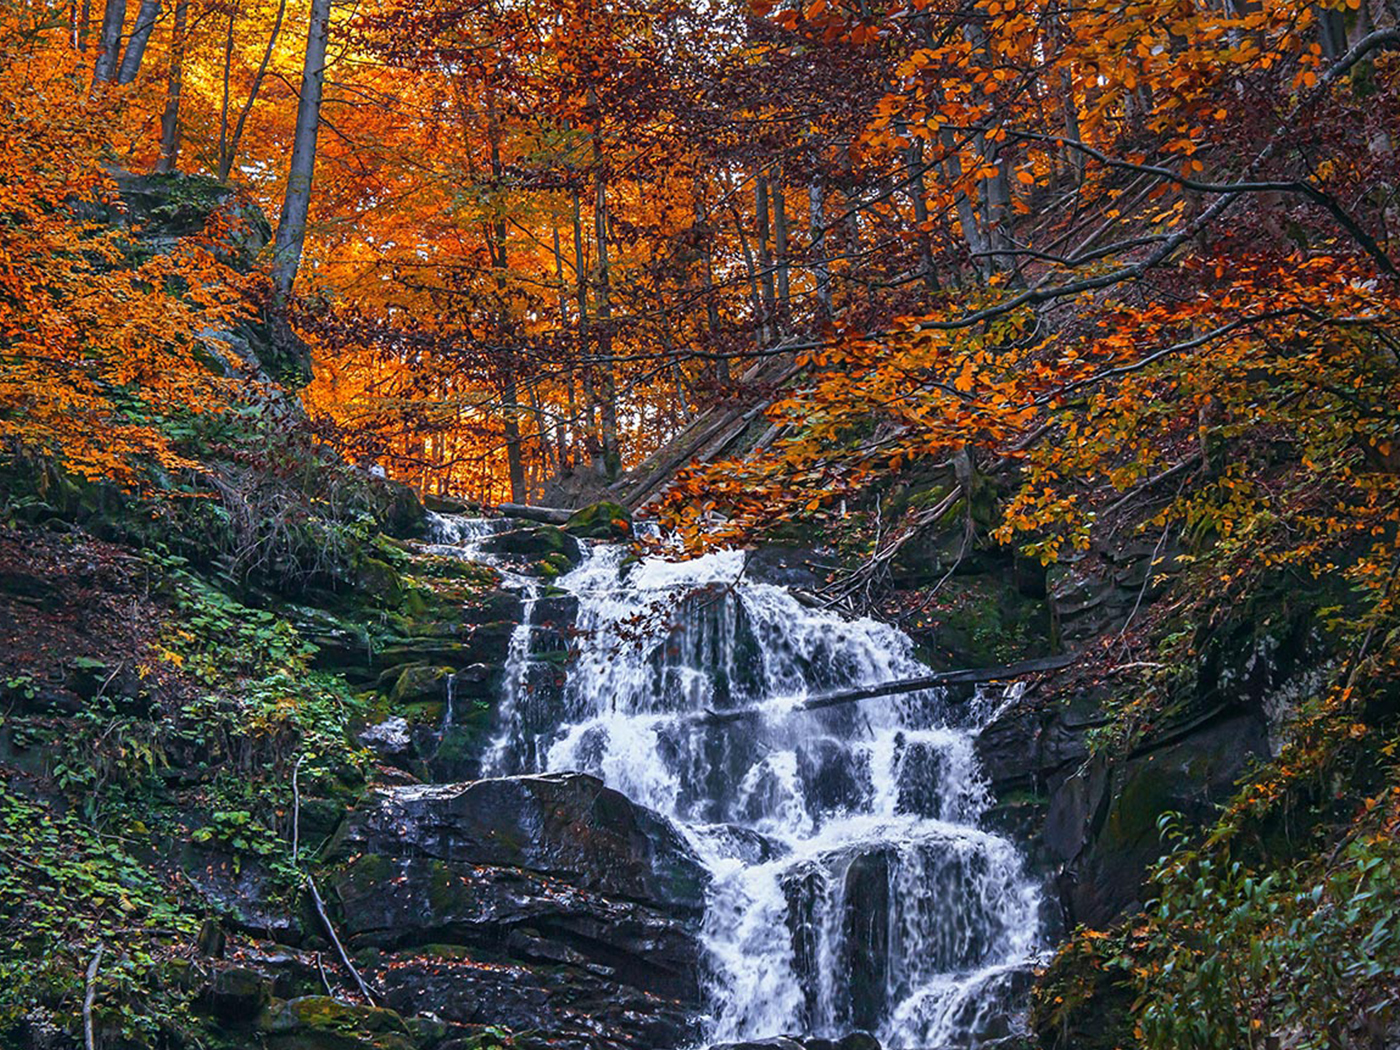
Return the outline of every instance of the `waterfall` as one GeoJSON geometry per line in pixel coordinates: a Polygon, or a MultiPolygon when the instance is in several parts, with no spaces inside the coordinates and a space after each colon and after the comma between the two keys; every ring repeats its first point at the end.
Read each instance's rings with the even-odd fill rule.
{"type": "Polygon", "coordinates": [[[1039,893],[1013,844],[980,825],[988,803],[972,740],[995,703],[951,704],[938,692],[875,699],[818,711],[792,710],[806,695],[925,674],[906,635],[885,624],[807,608],[787,589],[746,578],[744,552],[721,552],[682,562],[630,558],[626,548],[598,544],[556,585],[577,601],[575,650],[562,690],[537,703],[528,697],[529,619],[519,646],[512,642],[497,737],[486,758],[488,775],[581,769],[674,820],[712,874],[703,935],[709,959],[707,1037],[717,1043],[788,1033],[836,1039],[855,1029],[871,1032],[888,1048],[963,1048],[997,1035],[1039,945],[1039,893]],[[758,706],[759,714],[730,724],[707,724],[695,714],[758,706]]]}

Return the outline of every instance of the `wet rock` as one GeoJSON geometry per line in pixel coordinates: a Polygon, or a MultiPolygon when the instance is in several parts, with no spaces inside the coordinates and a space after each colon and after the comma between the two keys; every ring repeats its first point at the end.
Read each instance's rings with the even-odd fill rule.
{"type": "Polygon", "coordinates": [[[358,735],[359,742],[372,750],[383,760],[401,759],[412,752],[412,744],[408,723],[403,717],[395,717],[369,727],[358,735]]]}
{"type": "Polygon", "coordinates": [[[478,951],[459,955],[435,945],[386,957],[387,967],[379,981],[386,1002],[405,1013],[430,1010],[454,1025],[490,1025],[535,1036],[551,1050],[673,1050],[693,1044],[696,1033],[692,1019],[699,1000],[664,997],[621,984],[607,972],[596,973],[576,964],[521,961],[478,951]]]}
{"type": "Polygon", "coordinates": [[[843,740],[821,739],[799,751],[799,774],[802,779],[805,799],[814,811],[824,814],[835,814],[845,809],[853,798],[860,798],[868,786],[869,773],[860,757],[843,740]]]}
{"type": "Polygon", "coordinates": [[[481,541],[480,549],[483,553],[532,562],[542,561],[554,555],[562,555],[569,564],[577,564],[583,555],[578,539],[556,526],[543,525],[532,528],[522,528],[494,534],[481,541]]]}
{"type": "Polygon", "coordinates": [[[756,1040],[712,1045],[708,1050],[881,1050],[879,1041],[865,1032],[854,1032],[838,1040],[822,1038],[806,1038],[794,1036],[778,1036],[756,1040]]]}
{"type": "Polygon", "coordinates": [[[273,1004],[265,1011],[258,1022],[267,1050],[415,1050],[415,1041],[401,1016],[393,1010],[342,1003],[328,997],[308,996],[273,1004]]]}
{"type": "Polygon", "coordinates": [[[1089,756],[1088,734],[1092,729],[1106,724],[1107,720],[1095,695],[1084,693],[1065,703],[1049,706],[1021,703],[1011,703],[979,732],[974,743],[979,764],[988,782],[998,795],[1014,790],[1040,791],[1073,766],[1081,765],[1089,756]]]}
{"type": "Polygon", "coordinates": [[[396,676],[389,691],[390,701],[396,708],[426,702],[445,702],[447,695],[447,684],[455,672],[451,666],[411,664],[396,670],[396,676]]]}
{"type": "Polygon", "coordinates": [[[583,774],[561,774],[374,791],[347,819],[332,849],[349,862],[335,884],[345,936],[353,949],[374,948],[386,953],[376,974],[388,1005],[407,1015],[429,1010],[456,1024],[496,1024],[548,1033],[560,1046],[662,1048],[683,1045],[694,1036],[691,1020],[700,1007],[698,933],[708,875],[668,822],[583,774]]]}
{"type": "Polygon", "coordinates": [[[1067,559],[1051,567],[1046,576],[1047,598],[1056,635],[1063,643],[1077,644],[1122,628],[1134,609],[1160,596],[1181,568],[1176,556],[1180,553],[1172,543],[1158,549],[1155,543],[1143,541],[1118,549],[1089,552],[1072,560],[1067,559]]]}
{"type": "Polygon", "coordinates": [[[1185,732],[1181,738],[1138,754],[1113,768],[1099,770],[1097,786],[1091,769],[1077,775],[1058,793],[1065,799],[1059,810],[1052,806],[1052,814],[1065,831],[1056,846],[1069,853],[1078,837],[1083,843],[1067,865],[1060,881],[1061,895],[1071,921],[1101,928],[1125,912],[1140,906],[1143,874],[1163,851],[1157,821],[1166,811],[1182,813],[1188,825],[1204,826],[1215,818],[1218,805],[1229,798],[1253,757],[1267,754],[1267,728],[1261,718],[1245,713],[1223,717],[1185,732]]]}
{"type": "Polygon", "coordinates": [[[242,966],[216,970],[198,998],[199,1007],[220,1022],[229,1025],[249,1025],[270,999],[270,986],[265,976],[256,970],[242,966]]]}
{"type": "Polygon", "coordinates": [[[217,913],[228,927],[287,944],[299,944],[305,934],[299,916],[288,910],[282,895],[280,881],[262,861],[215,848],[200,848],[190,845],[186,849],[181,863],[187,878],[213,913],[217,913]]]}
{"type": "Polygon", "coordinates": [[[563,527],[566,532],[579,537],[616,541],[628,539],[632,534],[631,515],[622,505],[608,501],[600,501],[577,511],[569,518],[563,527]]]}
{"type": "Polygon", "coordinates": [[[705,831],[723,856],[740,859],[746,864],[761,864],[788,855],[791,851],[786,844],[747,827],[731,824],[706,826],[705,831]]]}
{"type": "Polygon", "coordinates": [[[842,969],[849,982],[849,1006],[851,1023],[862,1028],[873,1029],[883,1020],[887,1000],[890,957],[890,854],[880,850],[859,855],[852,860],[845,877],[844,898],[847,907],[843,916],[842,969]]]}
{"type": "Polygon", "coordinates": [[[903,745],[904,751],[899,770],[897,812],[933,819],[942,819],[945,801],[946,757],[937,746],[918,742],[908,742],[903,745]]]}
{"type": "Polygon", "coordinates": [[[835,558],[807,548],[775,546],[764,546],[750,552],[745,559],[745,576],[759,582],[811,591],[823,586],[828,575],[839,567],[839,561],[835,558]]]}

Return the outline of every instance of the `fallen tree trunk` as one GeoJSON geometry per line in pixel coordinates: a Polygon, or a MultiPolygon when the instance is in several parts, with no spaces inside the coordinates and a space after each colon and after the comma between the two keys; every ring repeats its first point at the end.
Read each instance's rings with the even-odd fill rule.
{"type": "MultiPolygon", "coordinates": [[[[1078,659],[1078,654],[1065,654],[992,667],[943,672],[875,685],[840,690],[807,698],[792,709],[798,711],[811,711],[878,697],[903,694],[949,685],[997,681],[1066,667],[1078,659]]],[[[735,722],[770,711],[770,704],[726,711],[707,710],[695,716],[696,720],[706,724],[725,724],[735,722]]]]}
{"type": "Polygon", "coordinates": [[[564,525],[573,515],[575,511],[563,508],[542,507],[508,502],[499,504],[497,510],[505,516],[529,520],[555,525],[564,525]]]}

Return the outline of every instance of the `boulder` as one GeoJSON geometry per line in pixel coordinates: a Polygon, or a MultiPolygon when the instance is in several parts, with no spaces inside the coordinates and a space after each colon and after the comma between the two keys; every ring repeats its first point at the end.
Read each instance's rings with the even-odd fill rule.
{"type": "Polygon", "coordinates": [[[247,1024],[258,1015],[270,996],[269,982],[261,972],[247,967],[227,967],[215,971],[197,1001],[199,1007],[220,1022],[229,1025],[247,1024]]]}
{"type": "Polygon", "coordinates": [[[570,564],[575,564],[582,559],[582,549],[577,539],[557,526],[543,525],[537,527],[517,529],[494,534],[481,541],[480,549],[483,553],[532,562],[543,561],[555,555],[561,555],[570,564]]]}
{"type": "Polygon", "coordinates": [[[325,996],[307,996],[273,1004],[264,1011],[258,1022],[267,1050],[415,1050],[417,1044],[400,1015],[393,1010],[342,1003],[325,996]]]}
{"type": "Polygon", "coordinates": [[[632,534],[631,515],[622,505],[608,501],[601,501],[578,510],[569,517],[563,527],[570,534],[579,537],[618,541],[628,539],[632,534]]]}
{"type": "Polygon", "coordinates": [[[662,1048],[687,1044],[700,1003],[698,934],[708,875],[671,824],[585,774],[507,777],[462,784],[405,786],[375,791],[347,818],[331,850],[347,862],[335,884],[344,935],[353,950],[377,949],[382,963],[375,975],[388,1005],[407,1015],[428,1010],[455,1024],[491,1024],[546,1033],[561,1046],[662,1048]]]}
{"type": "Polygon", "coordinates": [[[1157,821],[1165,812],[1183,813],[1188,825],[1205,826],[1217,816],[1219,804],[1230,797],[1236,784],[1256,756],[1267,754],[1266,728],[1262,720],[1248,713],[1225,716],[1189,731],[1173,742],[1145,750],[1106,771],[1098,770],[1099,784],[1095,784],[1094,764],[1069,781],[1052,802],[1050,817],[1064,830],[1065,840],[1057,845],[1064,853],[1074,853],[1061,879],[1061,895],[1072,922],[1103,928],[1123,913],[1140,907],[1143,876],[1147,868],[1164,852],[1157,821]],[[1082,793],[1072,789],[1081,776],[1088,782],[1082,793]],[[1054,803],[1063,795],[1065,801],[1062,813],[1054,803]]]}

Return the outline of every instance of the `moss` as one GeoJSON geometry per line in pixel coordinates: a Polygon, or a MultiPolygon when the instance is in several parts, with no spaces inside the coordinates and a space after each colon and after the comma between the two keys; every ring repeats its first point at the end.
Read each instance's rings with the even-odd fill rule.
{"type": "Polygon", "coordinates": [[[397,570],[385,561],[372,557],[362,557],[355,571],[355,584],[357,592],[371,598],[378,604],[386,608],[397,608],[405,596],[404,583],[397,570]]]}
{"type": "Polygon", "coordinates": [[[324,996],[308,996],[274,1004],[258,1019],[269,1050],[413,1050],[415,1043],[409,1028],[399,1014],[389,1009],[345,1004],[324,996]]]}
{"type": "Polygon", "coordinates": [[[459,897],[465,892],[470,894],[470,889],[452,866],[440,861],[432,861],[428,879],[428,900],[434,915],[452,915],[461,914],[463,910],[459,897]]]}
{"type": "Polygon", "coordinates": [[[1051,649],[1050,620],[1044,603],[1025,597],[1006,585],[1005,579],[999,574],[982,574],[973,576],[953,576],[943,583],[916,624],[932,651],[929,655],[940,666],[989,666],[1043,654],[1051,649]]]}
{"type": "Polygon", "coordinates": [[[447,665],[408,665],[399,674],[390,692],[390,702],[395,709],[417,703],[445,701],[450,679],[455,669],[447,665]]]}
{"type": "Polygon", "coordinates": [[[572,568],[574,563],[568,555],[562,552],[553,552],[540,561],[537,565],[537,569],[540,575],[547,579],[553,579],[566,573],[572,568]]]}
{"type": "Polygon", "coordinates": [[[576,511],[563,526],[565,530],[575,536],[607,540],[619,540],[629,538],[633,532],[630,513],[622,505],[608,501],[601,501],[576,511]]]}

